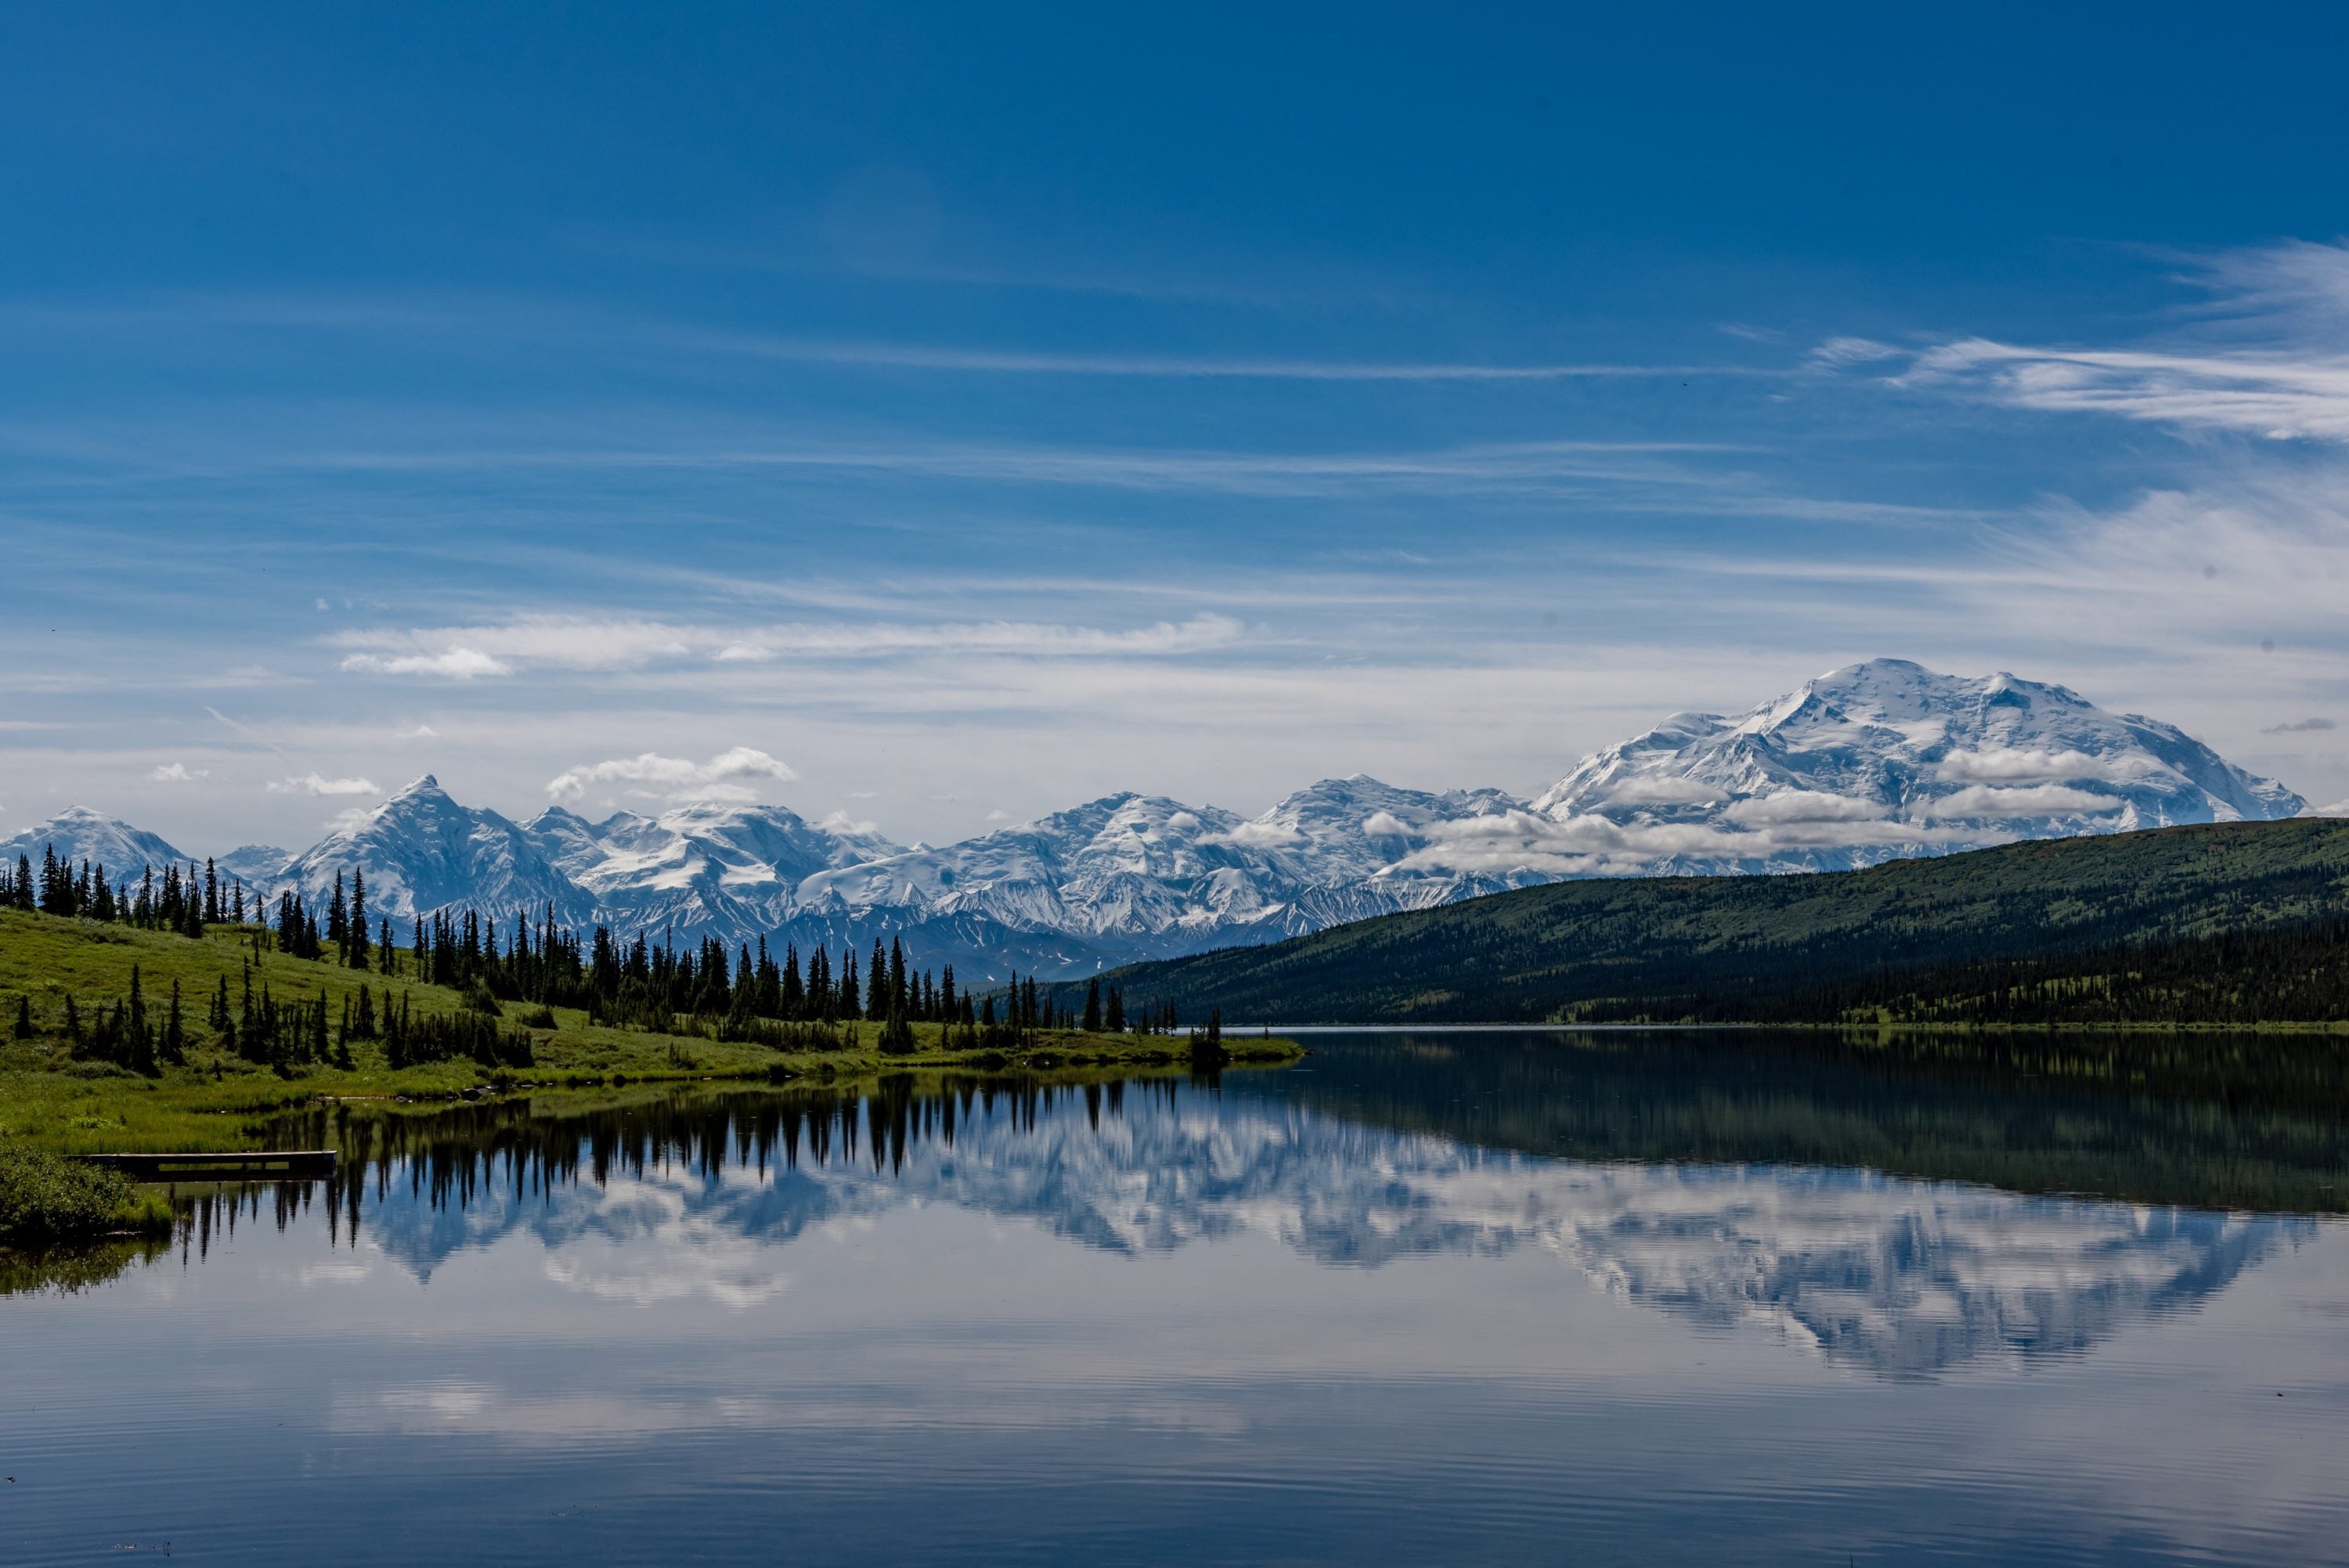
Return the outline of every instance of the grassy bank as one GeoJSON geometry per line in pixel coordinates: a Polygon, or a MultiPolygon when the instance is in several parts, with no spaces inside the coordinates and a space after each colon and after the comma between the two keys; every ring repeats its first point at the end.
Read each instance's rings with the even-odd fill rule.
{"type": "MultiPolygon", "coordinates": [[[[583,1010],[507,1005],[497,1027],[528,1031],[532,1066],[489,1068],[463,1057],[394,1070],[378,1041],[354,1037],[335,1047],[331,1060],[271,1069],[238,1057],[204,1023],[207,1006],[223,982],[239,996],[248,976],[280,1003],[324,1004],[336,1024],[364,985],[379,1014],[402,1002],[418,1016],[462,1014],[467,999],[444,986],[271,952],[249,929],[213,928],[201,939],[11,910],[0,912],[0,1138],[28,1149],[69,1152],[233,1150],[252,1147],[264,1123],[303,1106],[343,1100],[439,1101],[463,1096],[557,1090],[591,1094],[665,1082],[808,1077],[848,1081],[916,1066],[1032,1071],[1108,1064],[1152,1065],[1188,1061],[1190,1046],[1184,1037],[1042,1031],[1011,1047],[981,1052],[943,1048],[937,1025],[912,1024],[912,1049],[883,1054],[874,1022],[837,1025],[838,1048],[781,1049],[750,1042],[592,1023],[583,1010]],[[135,965],[149,1017],[162,1017],[176,981],[181,997],[186,1058],[145,1076],[78,1052],[66,1026],[67,997],[82,1019],[127,994],[135,965]],[[32,1031],[16,1037],[20,1011],[32,1031]]],[[[1231,1061],[1278,1062],[1302,1054],[1291,1040],[1253,1037],[1223,1042],[1231,1061]]]]}

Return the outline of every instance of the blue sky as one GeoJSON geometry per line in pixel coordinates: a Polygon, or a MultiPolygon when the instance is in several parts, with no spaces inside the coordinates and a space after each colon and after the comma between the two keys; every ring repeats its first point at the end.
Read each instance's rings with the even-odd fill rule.
{"type": "Polygon", "coordinates": [[[791,7],[405,6],[23,9],[0,59],[0,831],[87,802],[200,848],[310,841],[334,814],[421,772],[518,816],[558,797],[592,811],[730,787],[937,842],[1125,787],[1253,810],[1314,778],[1364,769],[1402,784],[1538,789],[1588,751],[1683,707],[1741,708],[1840,662],[1889,654],[1968,675],[2005,668],[2169,719],[2320,801],[2349,794],[2349,108],[2334,80],[2349,27],[2329,8],[2229,21],[2206,7],[1492,10],[791,7]]]}

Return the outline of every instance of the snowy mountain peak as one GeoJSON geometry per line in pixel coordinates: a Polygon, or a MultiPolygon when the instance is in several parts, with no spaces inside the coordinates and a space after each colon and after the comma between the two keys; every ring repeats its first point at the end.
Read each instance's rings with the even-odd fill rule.
{"type": "Polygon", "coordinates": [[[46,851],[53,847],[59,858],[105,866],[113,881],[138,872],[143,865],[187,864],[191,858],[156,834],[134,828],[113,817],[78,805],[67,808],[44,823],[0,841],[0,851],[12,868],[20,856],[37,867],[46,851]]]}
{"type": "Polygon", "coordinates": [[[1738,717],[1678,714],[1645,735],[1595,754],[1533,802],[1533,811],[1572,831],[1525,833],[1527,864],[1565,875],[1837,869],[2033,837],[2116,831],[2193,822],[2274,820],[2299,812],[2306,803],[2282,786],[2236,769],[2170,725],[2102,709],[2067,688],[2001,673],[1982,678],[1945,676],[1907,660],[1878,659],[1830,671],[1738,717]]]}

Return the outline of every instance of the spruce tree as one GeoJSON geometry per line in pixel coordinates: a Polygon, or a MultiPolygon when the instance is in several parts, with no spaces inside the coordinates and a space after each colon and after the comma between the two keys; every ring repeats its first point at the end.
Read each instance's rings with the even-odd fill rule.
{"type": "Polygon", "coordinates": [[[1102,990],[1098,977],[1090,980],[1082,1009],[1081,1026],[1085,1033],[1100,1033],[1103,1023],[1102,990]]]}
{"type": "Polygon", "coordinates": [[[355,866],[353,872],[349,927],[350,934],[348,949],[343,957],[347,966],[363,969],[368,967],[370,938],[362,871],[355,866]]]}

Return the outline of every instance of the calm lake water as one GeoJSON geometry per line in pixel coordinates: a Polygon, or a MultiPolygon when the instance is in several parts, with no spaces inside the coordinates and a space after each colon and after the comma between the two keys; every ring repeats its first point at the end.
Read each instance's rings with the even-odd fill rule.
{"type": "Polygon", "coordinates": [[[2349,1140],[2336,1046],[2121,1046],[2131,1081],[2113,1088],[2095,1045],[1890,1060],[1880,1051],[1726,1035],[1320,1035],[1297,1068],[1051,1086],[916,1076],[863,1096],[790,1089],[694,1093],[570,1120],[481,1106],[413,1122],[322,1117],[283,1139],[342,1144],[347,1179],[198,1203],[170,1249],[28,1272],[0,1300],[0,1563],[84,1563],[141,1550],[221,1563],[1482,1563],[2349,1562],[2349,1140]]]}

